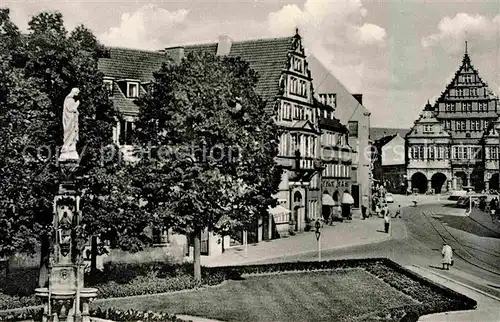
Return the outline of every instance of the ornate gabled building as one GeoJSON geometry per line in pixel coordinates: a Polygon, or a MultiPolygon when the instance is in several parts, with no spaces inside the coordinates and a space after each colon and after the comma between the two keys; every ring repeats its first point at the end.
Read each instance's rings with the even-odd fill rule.
{"type": "MultiPolygon", "coordinates": [[[[298,33],[291,37],[242,41],[233,41],[224,35],[215,43],[189,45],[168,48],[155,52],[150,52],[119,48],[110,48],[108,57],[100,60],[99,64],[115,106],[123,112],[125,120],[117,125],[115,137],[119,144],[126,148],[130,145],[134,119],[138,116],[138,108],[133,101],[142,93],[146,92],[156,70],[169,58],[178,62],[191,52],[200,51],[243,58],[258,73],[259,79],[255,89],[266,103],[266,111],[284,131],[280,139],[279,154],[276,161],[284,170],[279,190],[276,196],[281,206],[291,211],[291,214],[277,214],[262,218],[256,233],[249,237],[249,241],[257,241],[270,238],[276,230],[281,234],[286,234],[290,230],[305,230],[320,218],[322,209],[322,185],[321,174],[325,171],[329,174],[330,169],[324,171],[321,156],[321,131],[324,126],[335,134],[338,141],[347,144],[348,132],[333,115],[334,107],[328,116],[323,117],[321,109],[325,106],[315,101],[311,74],[301,37],[298,33]],[[330,120],[321,123],[322,117],[330,120]]],[[[352,148],[336,153],[335,162],[342,158],[342,174],[337,177],[345,182],[341,184],[349,188],[351,154],[352,148]]],[[[208,245],[206,249],[210,250],[212,246],[208,245]]]]}
{"type": "Polygon", "coordinates": [[[489,90],[488,86],[481,78],[471,62],[467,49],[467,43],[461,65],[444,91],[433,106],[428,103],[411,130],[407,135],[407,170],[408,186],[422,193],[433,189],[436,193],[452,190],[460,190],[467,186],[477,191],[492,189],[498,189],[498,135],[495,128],[499,115],[498,97],[489,90]]]}

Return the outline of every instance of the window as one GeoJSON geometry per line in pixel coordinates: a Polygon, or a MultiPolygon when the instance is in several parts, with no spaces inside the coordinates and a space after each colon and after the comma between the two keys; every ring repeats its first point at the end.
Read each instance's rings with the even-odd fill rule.
{"type": "Polygon", "coordinates": [[[464,95],[464,90],[461,88],[457,89],[456,90],[456,96],[461,97],[465,96],[464,95]]]}
{"type": "Polygon", "coordinates": [[[465,74],[463,78],[464,78],[464,83],[472,83],[472,78],[470,74],[465,74]]]}
{"type": "Polygon", "coordinates": [[[461,147],[463,150],[463,157],[465,160],[469,159],[469,147],[461,147]]]}
{"type": "Polygon", "coordinates": [[[449,103],[446,103],[445,107],[445,111],[448,112],[455,112],[455,103],[447,102],[449,103]]]}
{"type": "Polygon", "coordinates": [[[104,82],[105,89],[109,97],[112,97],[113,95],[113,80],[105,79],[104,82]]]}
{"type": "Polygon", "coordinates": [[[453,150],[453,154],[452,158],[454,159],[458,159],[459,157],[459,151],[458,147],[454,146],[452,152],[453,150]]]}
{"type": "Polygon", "coordinates": [[[487,130],[486,129],[488,128],[489,124],[489,120],[482,120],[483,124],[483,129],[487,130]]]}
{"type": "Polygon", "coordinates": [[[445,130],[450,130],[451,128],[451,120],[445,120],[444,126],[445,130]]]}
{"type": "Polygon", "coordinates": [[[456,120],[455,123],[455,130],[458,131],[465,131],[466,129],[466,121],[464,120],[456,120]]]}
{"type": "Polygon", "coordinates": [[[437,149],[437,159],[443,159],[444,157],[444,148],[443,146],[439,146],[437,149]]]}
{"type": "Polygon", "coordinates": [[[300,89],[298,94],[302,96],[307,96],[307,82],[302,80],[300,82],[300,89]]]}
{"type": "Polygon", "coordinates": [[[472,111],[472,103],[470,102],[462,102],[462,112],[468,113],[467,112],[471,113],[472,111]]]}
{"type": "Polygon", "coordinates": [[[478,104],[478,108],[479,112],[488,112],[488,103],[486,102],[479,102],[478,104]]]}
{"type": "Polygon", "coordinates": [[[481,129],[482,122],[479,121],[481,120],[473,120],[469,121],[471,122],[471,131],[480,131],[481,129]]]}
{"type": "Polygon", "coordinates": [[[358,137],[358,122],[356,121],[349,121],[348,124],[349,136],[354,137],[358,137]]]}
{"type": "Polygon", "coordinates": [[[303,63],[302,59],[298,58],[299,57],[294,57],[293,60],[293,67],[294,71],[301,72],[303,71],[303,63]]]}
{"type": "Polygon", "coordinates": [[[284,120],[291,120],[292,118],[292,107],[290,103],[283,103],[281,113],[283,121],[284,120]]]}
{"type": "Polygon", "coordinates": [[[423,160],[424,158],[424,146],[419,146],[419,149],[418,158],[423,160]]]}
{"type": "Polygon", "coordinates": [[[323,94],[319,94],[319,99],[322,104],[328,105],[334,108],[336,108],[336,94],[334,93],[321,93],[323,94]]]}
{"type": "Polygon", "coordinates": [[[432,133],[432,125],[424,125],[424,127],[423,132],[426,133],[432,133]]]}
{"type": "Polygon", "coordinates": [[[127,83],[127,97],[132,98],[137,98],[139,95],[139,84],[137,83],[129,83],[131,82],[127,83]]]}
{"type": "Polygon", "coordinates": [[[477,88],[471,88],[470,91],[470,95],[474,97],[477,97],[478,95],[477,88]]]}
{"type": "Polygon", "coordinates": [[[120,127],[119,144],[122,145],[132,145],[133,141],[133,134],[134,126],[133,122],[129,121],[125,121],[124,120],[120,121],[120,127]]]}
{"type": "Polygon", "coordinates": [[[496,160],[497,158],[498,160],[498,147],[490,147],[490,159],[496,160]]]}
{"type": "Polygon", "coordinates": [[[297,105],[295,105],[293,106],[294,114],[294,119],[301,119],[301,107],[297,105]]]}
{"type": "Polygon", "coordinates": [[[430,146],[432,147],[428,147],[428,159],[433,160],[435,157],[435,153],[434,146],[430,146]]]}

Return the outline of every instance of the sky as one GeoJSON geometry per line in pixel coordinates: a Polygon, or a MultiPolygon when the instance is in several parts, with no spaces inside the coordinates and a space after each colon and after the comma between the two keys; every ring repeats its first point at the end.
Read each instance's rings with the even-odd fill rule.
{"type": "Polygon", "coordinates": [[[22,29],[26,29],[30,17],[41,11],[57,11],[62,12],[68,31],[81,23],[91,29],[104,45],[154,50],[177,45],[217,41],[219,35],[226,35],[235,40],[292,36],[298,27],[308,55],[314,55],[353,93],[363,93],[363,104],[372,112],[371,125],[375,127],[410,128],[429,99],[432,104],[441,93],[460,65],[465,49],[465,40],[468,40],[468,51],[473,64],[495,93],[500,94],[500,0],[486,1],[466,0],[456,1],[376,1],[346,0],[342,1],[294,0],[237,0],[147,1],[94,0],[86,1],[60,0],[28,1],[0,0],[0,6],[9,8],[14,22],[22,29]]]}

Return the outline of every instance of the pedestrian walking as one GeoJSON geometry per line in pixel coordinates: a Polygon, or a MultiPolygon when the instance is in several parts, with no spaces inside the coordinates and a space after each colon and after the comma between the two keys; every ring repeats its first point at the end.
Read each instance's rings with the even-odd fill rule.
{"type": "Polygon", "coordinates": [[[362,214],[362,218],[364,221],[367,217],[367,207],[363,204],[361,207],[362,214]]]}
{"type": "Polygon", "coordinates": [[[388,206],[387,204],[384,204],[383,209],[384,209],[384,213],[388,215],[389,216],[390,216],[388,206]]]}
{"type": "Polygon", "coordinates": [[[490,202],[490,215],[493,223],[495,216],[497,210],[496,199],[497,198],[492,198],[492,200],[490,202]]]}
{"type": "Polygon", "coordinates": [[[443,244],[442,253],[442,261],[443,269],[449,270],[449,267],[453,265],[453,251],[450,245],[449,246],[446,242],[443,244]]]}
{"type": "Polygon", "coordinates": [[[390,217],[387,213],[385,214],[384,215],[384,229],[385,233],[389,233],[390,223],[390,217]]]}
{"type": "Polygon", "coordinates": [[[399,218],[397,217],[401,218],[401,205],[398,205],[398,209],[396,210],[394,218],[399,218]]]}

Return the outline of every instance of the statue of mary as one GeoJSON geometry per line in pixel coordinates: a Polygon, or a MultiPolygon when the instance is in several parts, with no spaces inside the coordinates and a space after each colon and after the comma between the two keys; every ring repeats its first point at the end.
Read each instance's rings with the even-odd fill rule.
{"type": "Polygon", "coordinates": [[[78,120],[79,116],[78,107],[80,103],[76,98],[79,94],[79,88],[73,88],[64,101],[63,110],[63,118],[62,116],[64,135],[63,144],[60,155],[59,160],[78,160],[79,156],[76,150],[76,144],[79,139],[79,125],[78,120]]]}

